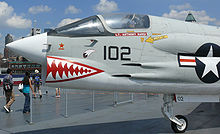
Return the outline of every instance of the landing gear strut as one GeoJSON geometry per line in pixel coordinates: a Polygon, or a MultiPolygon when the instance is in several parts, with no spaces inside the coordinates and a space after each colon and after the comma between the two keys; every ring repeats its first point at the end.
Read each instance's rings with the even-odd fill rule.
{"type": "Polygon", "coordinates": [[[168,94],[164,94],[163,99],[164,102],[162,108],[161,106],[161,110],[165,118],[169,119],[171,122],[171,127],[175,133],[184,133],[187,128],[188,124],[187,120],[184,116],[180,115],[178,115],[174,116],[173,113],[173,105],[174,95],[168,94]]]}

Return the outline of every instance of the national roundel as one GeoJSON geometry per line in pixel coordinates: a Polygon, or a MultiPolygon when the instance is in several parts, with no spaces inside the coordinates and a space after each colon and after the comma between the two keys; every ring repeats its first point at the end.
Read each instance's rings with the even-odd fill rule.
{"type": "Polygon", "coordinates": [[[220,78],[219,76],[220,72],[220,48],[217,44],[211,43],[207,43],[205,44],[204,44],[197,50],[195,54],[183,54],[183,53],[178,55],[179,62],[179,66],[182,67],[195,67],[195,70],[197,75],[199,79],[205,83],[212,83],[217,82],[220,78]]]}

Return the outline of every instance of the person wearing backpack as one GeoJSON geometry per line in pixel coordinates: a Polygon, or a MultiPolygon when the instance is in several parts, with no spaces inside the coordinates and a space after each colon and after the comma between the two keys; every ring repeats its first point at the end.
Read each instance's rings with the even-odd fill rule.
{"type": "Polygon", "coordinates": [[[15,96],[13,90],[13,82],[12,71],[9,67],[7,70],[7,74],[3,79],[3,88],[5,93],[6,101],[6,105],[4,106],[3,107],[7,113],[12,112],[12,110],[10,108],[12,104],[13,104],[15,100],[15,96]]]}
{"type": "Polygon", "coordinates": [[[40,88],[40,84],[41,80],[40,75],[38,70],[35,70],[34,81],[34,92],[38,92],[35,90],[38,90],[40,96],[40,100],[42,98],[42,94],[40,88]]]}
{"type": "Polygon", "coordinates": [[[23,112],[24,113],[28,114],[30,111],[30,88],[32,91],[34,96],[36,96],[36,95],[33,89],[30,78],[30,74],[31,73],[27,72],[26,71],[25,76],[22,82],[23,82],[23,91],[22,91],[25,97],[25,100],[23,112]]]}

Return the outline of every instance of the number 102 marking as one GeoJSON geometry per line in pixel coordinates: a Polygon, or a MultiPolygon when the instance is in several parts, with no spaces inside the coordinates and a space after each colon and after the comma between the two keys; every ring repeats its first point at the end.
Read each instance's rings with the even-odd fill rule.
{"type": "Polygon", "coordinates": [[[110,47],[104,46],[104,60],[108,60],[106,59],[113,60],[119,60],[119,58],[122,60],[130,61],[132,59],[128,56],[131,54],[131,50],[130,47],[120,47],[120,48],[117,46],[108,46],[110,47]],[[119,56],[120,53],[120,58],[119,56]]]}

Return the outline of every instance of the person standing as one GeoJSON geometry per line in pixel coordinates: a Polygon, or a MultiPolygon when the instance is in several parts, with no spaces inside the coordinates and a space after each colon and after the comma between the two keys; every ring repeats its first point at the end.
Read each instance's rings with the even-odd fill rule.
{"type": "Polygon", "coordinates": [[[56,98],[60,98],[60,88],[56,88],[56,98]]]}
{"type": "Polygon", "coordinates": [[[34,78],[34,91],[36,94],[37,90],[40,96],[40,100],[42,97],[42,93],[40,89],[40,84],[41,78],[38,70],[36,68],[34,78]]]}
{"type": "Polygon", "coordinates": [[[10,108],[12,104],[13,104],[15,100],[15,96],[13,90],[13,82],[12,71],[9,67],[7,70],[7,74],[3,79],[3,88],[5,92],[6,101],[6,105],[4,106],[3,107],[7,113],[12,112],[12,110],[10,108]]]}
{"type": "Polygon", "coordinates": [[[33,89],[30,78],[30,73],[28,72],[26,72],[23,80],[23,93],[25,97],[25,100],[23,112],[24,113],[28,114],[30,111],[30,88],[32,91],[34,96],[36,96],[36,95],[33,89]]]}

